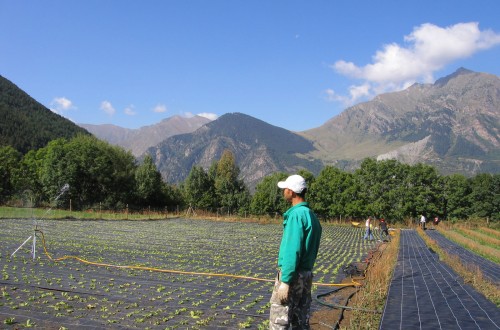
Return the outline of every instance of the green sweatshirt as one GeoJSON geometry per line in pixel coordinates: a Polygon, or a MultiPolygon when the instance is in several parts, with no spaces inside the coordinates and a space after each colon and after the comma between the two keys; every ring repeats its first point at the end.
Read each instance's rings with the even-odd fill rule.
{"type": "Polygon", "coordinates": [[[283,232],[278,259],[278,266],[281,270],[281,281],[290,284],[292,280],[299,270],[312,270],[316,259],[319,247],[322,230],[320,223],[306,201],[290,207],[284,215],[283,232]]]}

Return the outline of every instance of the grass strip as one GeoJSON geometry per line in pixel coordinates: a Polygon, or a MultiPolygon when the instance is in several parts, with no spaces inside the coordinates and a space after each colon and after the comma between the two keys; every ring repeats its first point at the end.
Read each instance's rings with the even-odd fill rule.
{"type": "Polygon", "coordinates": [[[498,307],[500,307],[500,286],[499,286],[484,278],[483,274],[478,267],[468,267],[461,262],[458,256],[452,255],[441,249],[439,245],[422,230],[418,227],[417,232],[425,242],[427,246],[437,253],[441,261],[443,262],[453,269],[456,273],[462,277],[465,283],[469,284],[488,299],[494,303],[498,307]]]}
{"type": "Polygon", "coordinates": [[[392,237],[392,241],[384,245],[379,250],[379,254],[374,257],[371,261],[367,272],[366,273],[363,286],[350,302],[354,308],[358,308],[361,310],[353,310],[343,323],[341,323],[340,329],[371,329],[378,328],[383,314],[362,311],[365,310],[383,310],[387,297],[390,284],[397,260],[398,256],[400,240],[400,232],[396,231],[396,235],[392,237]]]}
{"type": "MultiPolygon", "coordinates": [[[[48,219],[78,219],[87,220],[92,219],[115,220],[134,220],[157,219],[163,219],[167,218],[167,212],[163,212],[144,210],[140,212],[135,212],[123,210],[124,211],[96,210],[91,209],[84,211],[73,211],[57,209],[28,208],[8,207],[2,206],[0,209],[0,218],[10,219],[23,218],[48,219]]],[[[172,212],[168,215],[172,216],[172,212]]]]}
{"type": "Polygon", "coordinates": [[[445,230],[439,227],[438,230],[444,236],[449,239],[467,249],[483,257],[496,263],[500,263],[500,250],[487,246],[481,244],[475,240],[464,236],[460,233],[454,230],[445,230]]]}
{"type": "Polygon", "coordinates": [[[478,231],[479,230],[482,233],[489,236],[500,240],[500,231],[491,228],[483,227],[479,227],[478,231]]]}
{"type": "Polygon", "coordinates": [[[500,239],[497,239],[490,236],[482,233],[476,230],[467,229],[467,228],[458,227],[456,230],[457,232],[466,237],[477,241],[479,244],[483,245],[488,246],[494,249],[500,250],[500,239]]]}

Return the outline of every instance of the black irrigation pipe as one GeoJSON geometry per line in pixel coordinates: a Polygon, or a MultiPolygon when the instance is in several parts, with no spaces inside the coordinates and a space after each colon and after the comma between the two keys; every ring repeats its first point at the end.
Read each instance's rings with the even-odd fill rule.
{"type": "MultiPolygon", "coordinates": [[[[348,306],[347,305],[349,301],[354,295],[360,291],[360,287],[348,296],[344,305],[330,304],[320,300],[319,298],[327,296],[331,294],[339,291],[344,288],[349,287],[357,287],[353,285],[351,286],[346,286],[335,289],[325,293],[316,295],[314,298],[315,301],[324,306],[336,309],[341,309],[340,313],[339,318],[336,323],[334,329],[340,329],[340,324],[343,318],[343,314],[345,310],[354,310],[372,313],[376,313],[381,314],[382,312],[378,310],[373,310],[348,306]]],[[[365,275],[367,271],[371,264],[372,263],[367,261],[367,267],[364,272],[365,275]]],[[[377,258],[380,258],[387,247],[387,245],[381,252],[380,256],[377,258]]]]}
{"type": "MultiPolygon", "coordinates": [[[[320,297],[323,297],[331,294],[338,291],[341,289],[348,287],[357,287],[353,285],[354,286],[347,286],[339,289],[339,290],[335,290],[322,294],[318,295],[315,297],[315,301],[322,305],[333,308],[336,308],[344,310],[355,310],[374,313],[381,313],[381,311],[361,308],[351,307],[346,305],[330,304],[323,301],[319,300],[320,297]]],[[[358,289],[349,295],[350,296],[346,299],[346,303],[360,290],[358,286],[358,289]]]]}
{"type": "Polygon", "coordinates": [[[342,289],[347,287],[357,287],[353,286],[348,286],[344,287],[321,294],[314,297],[315,301],[324,306],[329,307],[335,309],[341,309],[339,317],[333,329],[340,329],[340,324],[343,318],[343,314],[345,310],[354,310],[373,313],[377,313],[381,314],[382,312],[378,310],[374,310],[352,307],[347,305],[349,301],[354,295],[360,291],[360,289],[358,286],[357,290],[352,293],[348,296],[344,305],[330,304],[320,300],[319,298],[329,295],[342,289]]]}

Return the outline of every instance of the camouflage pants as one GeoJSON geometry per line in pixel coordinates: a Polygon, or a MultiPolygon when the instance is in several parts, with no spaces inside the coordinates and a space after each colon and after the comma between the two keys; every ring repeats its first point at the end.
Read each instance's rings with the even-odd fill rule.
{"type": "Polygon", "coordinates": [[[271,303],[270,314],[270,330],[293,329],[310,329],[309,322],[311,302],[312,302],[311,293],[313,276],[311,271],[299,271],[296,279],[294,279],[290,285],[288,301],[286,305],[282,305],[280,301],[276,297],[278,289],[280,285],[280,271],[276,277],[273,291],[270,302],[271,303]]]}

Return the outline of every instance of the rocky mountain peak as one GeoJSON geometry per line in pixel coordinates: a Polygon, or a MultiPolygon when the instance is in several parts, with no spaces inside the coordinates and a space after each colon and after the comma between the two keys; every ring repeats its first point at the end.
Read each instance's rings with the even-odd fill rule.
{"type": "Polygon", "coordinates": [[[320,127],[302,133],[314,141],[318,150],[315,155],[331,162],[342,160],[356,160],[363,157],[395,158],[404,162],[410,159],[431,163],[446,173],[458,172],[470,174],[471,164],[476,172],[496,168],[500,171],[498,152],[500,145],[500,78],[494,75],[474,72],[461,67],[452,74],[437,80],[435,84],[416,84],[402,91],[379,95],[372,101],[359,104],[349,108],[320,127]]]}

